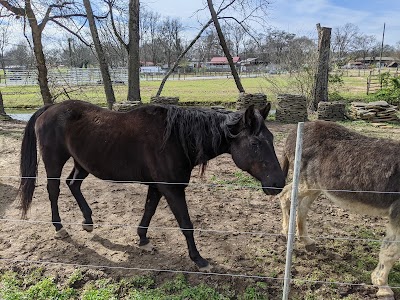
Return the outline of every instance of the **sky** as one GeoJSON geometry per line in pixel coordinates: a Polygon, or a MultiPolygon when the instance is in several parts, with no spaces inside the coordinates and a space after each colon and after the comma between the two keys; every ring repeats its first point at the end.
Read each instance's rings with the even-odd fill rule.
{"type": "MultiPolygon", "coordinates": [[[[383,24],[386,23],[385,37],[384,44],[394,45],[400,41],[400,1],[396,0],[288,0],[269,0],[271,3],[266,22],[271,27],[289,32],[301,36],[306,36],[312,38],[317,36],[316,28],[316,24],[319,23],[324,27],[329,27],[333,28],[342,26],[348,23],[352,23],[358,26],[361,33],[376,36],[377,41],[382,41],[383,24]]],[[[188,22],[189,18],[194,19],[193,14],[196,10],[205,6],[204,0],[143,0],[141,4],[151,9],[157,11],[162,15],[180,18],[182,23],[190,27],[194,22],[188,22]]],[[[209,18],[209,14],[203,17],[209,18]]]]}
{"type": "MultiPolygon", "coordinates": [[[[385,43],[393,46],[400,41],[400,0],[394,0],[282,0],[267,0],[271,3],[265,20],[268,27],[286,31],[301,36],[317,39],[316,24],[334,29],[349,23],[356,25],[362,34],[374,35],[378,43],[382,41],[383,24],[386,23],[385,43]]],[[[141,0],[141,5],[150,10],[156,11],[161,15],[180,19],[186,30],[185,36],[189,39],[197,34],[200,27],[198,20],[204,21],[210,19],[209,10],[203,9],[199,14],[193,14],[200,9],[206,8],[206,0],[141,0]]],[[[47,26],[44,33],[46,38],[45,42],[47,46],[59,44],[57,36],[65,42],[65,35],[61,37],[59,28],[47,26]]],[[[23,39],[21,26],[14,26],[11,33],[12,39],[10,46],[14,45],[23,39]]],[[[221,0],[214,0],[215,5],[221,0]]]]}

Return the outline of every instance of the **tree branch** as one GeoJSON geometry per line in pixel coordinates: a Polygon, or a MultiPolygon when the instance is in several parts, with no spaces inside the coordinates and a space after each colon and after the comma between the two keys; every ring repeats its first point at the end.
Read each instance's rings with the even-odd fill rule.
{"type": "Polygon", "coordinates": [[[84,40],[81,36],[64,25],[57,20],[51,19],[50,20],[59,26],[64,29],[68,32],[75,36],[84,44],[89,47],[90,47],[90,44],[84,40]]]}

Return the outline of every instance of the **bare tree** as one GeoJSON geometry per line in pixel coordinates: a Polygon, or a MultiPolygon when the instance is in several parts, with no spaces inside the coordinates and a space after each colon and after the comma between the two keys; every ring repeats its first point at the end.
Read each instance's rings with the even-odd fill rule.
{"type": "Polygon", "coordinates": [[[89,0],[83,0],[84,6],[86,11],[90,29],[92,37],[98,58],[100,66],[100,70],[102,75],[103,83],[104,88],[109,109],[112,109],[112,107],[115,102],[115,97],[113,89],[110,75],[107,62],[101,45],[93,12],[91,5],[89,0]]]}
{"type": "MultiPolygon", "coordinates": [[[[52,1],[38,1],[40,5],[35,6],[32,0],[0,0],[0,5],[10,12],[10,17],[14,16],[17,18],[21,18],[24,22],[24,30],[26,28],[25,24],[28,23],[31,30],[32,46],[34,52],[38,74],[38,79],[40,90],[44,103],[48,104],[53,102],[52,96],[48,84],[48,70],[46,64],[46,59],[44,53],[42,40],[44,28],[48,23],[50,21],[57,24],[71,33],[75,33],[63,25],[59,20],[74,17],[84,17],[85,14],[74,12],[72,14],[67,12],[75,7],[75,1],[66,1],[64,2],[56,0],[52,1]]],[[[26,32],[23,30],[26,37],[26,32]]]]}
{"type": "Polygon", "coordinates": [[[231,71],[232,75],[234,78],[237,87],[239,91],[239,92],[244,93],[245,91],[242,85],[231,55],[227,46],[227,44],[223,33],[218,19],[218,16],[213,5],[213,4],[212,0],[207,0],[207,2],[212,18],[215,27],[220,41],[220,44],[228,61],[231,71]]]}
{"type": "Polygon", "coordinates": [[[332,41],[332,50],[339,63],[347,53],[353,49],[355,40],[358,35],[359,37],[359,28],[355,25],[351,23],[346,23],[344,26],[338,27],[334,29],[332,41]]]}
{"type": "Polygon", "coordinates": [[[354,46],[357,51],[361,53],[363,60],[364,61],[369,52],[373,47],[376,43],[376,39],[375,36],[362,34],[357,36],[354,39],[354,46]]]}

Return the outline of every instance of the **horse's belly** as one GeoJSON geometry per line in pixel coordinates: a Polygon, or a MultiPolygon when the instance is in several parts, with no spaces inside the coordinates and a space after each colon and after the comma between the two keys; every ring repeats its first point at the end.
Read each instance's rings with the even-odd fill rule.
{"type": "Polygon", "coordinates": [[[388,216],[390,207],[380,207],[360,202],[351,198],[351,195],[346,195],[346,197],[339,197],[336,193],[324,192],[324,195],[334,203],[338,206],[342,208],[347,209],[352,212],[374,216],[388,216]]]}

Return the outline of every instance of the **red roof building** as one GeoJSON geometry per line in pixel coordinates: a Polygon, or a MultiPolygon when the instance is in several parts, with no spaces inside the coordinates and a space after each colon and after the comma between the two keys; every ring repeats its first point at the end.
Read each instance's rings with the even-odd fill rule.
{"type": "MultiPolygon", "coordinates": [[[[211,65],[227,65],[228,63],[228,61],[226,57],[213,57],[210,62],[211,65]]],[[[240,57],[232,57],[233,61],[233,63],[238,63],[240,61],[240,57]]]]}

